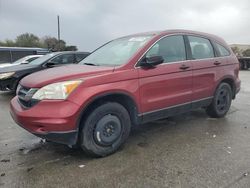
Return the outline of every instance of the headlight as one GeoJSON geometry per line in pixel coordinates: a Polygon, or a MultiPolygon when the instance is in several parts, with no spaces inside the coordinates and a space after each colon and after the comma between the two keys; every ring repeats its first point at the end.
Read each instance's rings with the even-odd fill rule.
{"type": "Polygon", "coordinates": [[[6,73],[1,73],[0,75],[0,79],[6,79],[14,75],[16,73],[14,72],[10,72],[6,73]]]}
{"type": "Polygon", "coordinates": [[[32,99],[42,100],[45,99],[60,99],[64,100],[65,99],[69,96],[71,92],[75,90],[76,87],[83,81],[79,80],[74,80],[72,81],[67,81],[63,82],[55,83],[45,86],[40,89],[33,95],[32,99]]]}

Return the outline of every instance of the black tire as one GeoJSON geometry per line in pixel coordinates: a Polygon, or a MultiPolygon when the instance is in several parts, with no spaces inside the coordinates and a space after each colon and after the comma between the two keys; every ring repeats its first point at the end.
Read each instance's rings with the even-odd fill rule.
{"type": "Polygon", "coordinates": [[[108,102],[94,109],[87,117],[82,126],[83,126],[81,133],[80,141],[81,147],[86,153],[96,157],[103,157],[111,154],[118,150],[121,145],[125,142],[129,135],[131,127],[131,122],[130,117],[128,112],[121,104],[113,102],[108,102]]]}
{"type": "Polygon", "coordinates": [[[244,63],[240,62],[240,70],[244,70],[244,63]]]}
{"type": "Polygon", "coordinates": [[[232,97],[232,89],[230,85],[226,83],[221,83],[218,87],[215,93],[212,103],[207,107],[206,111],[209,116],[215,118],[220,118],[225,116],[229,110],[231,105],[232,97]]]}

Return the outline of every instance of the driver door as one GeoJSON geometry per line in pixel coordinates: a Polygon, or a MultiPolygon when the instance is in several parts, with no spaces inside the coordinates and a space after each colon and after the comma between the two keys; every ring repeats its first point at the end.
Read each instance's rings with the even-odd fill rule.
{"type": "Polygon", "coordinates": [[[192,91],[192,63],[186,60],[186,51],[185,46],[184,39],[182,35],[176,35],[172,36],[167,36],[161,39],[151,47],[145,55],[146,57],[155,56],[162,56],[164,60],[163,64],[158,65],[152,68],[147,68],[139,67],[139,79],[141,106],[142,111],[143,121],[144,122],[150,121],[173,115],[177,113],[187,111],[191,109],[192,91]]]}

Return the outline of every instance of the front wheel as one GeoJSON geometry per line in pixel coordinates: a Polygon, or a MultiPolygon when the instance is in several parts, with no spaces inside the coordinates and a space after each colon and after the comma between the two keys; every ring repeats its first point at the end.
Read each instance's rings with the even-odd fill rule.
{"type": "Polygon", "coordinates": [[[128,137],[130,132],[131,126],[131,122],[130,117],[128,112],[121,104],[113,102],[108,102],[98,107],[91,112],[83,123],[83,128],[82,128],[80,140],[82,149],[89,154],[93,156],[100,157],[106,156],[111,154],[115,152],[125,141],[128,137]]]}
{"type": "Polygon", "coordinates": [[[232,97],[232,90],[230,85],[226,83],[221,83],[217,89],[214,96],[212,103],[207,107],[206,111],[209,116],[215,118],[220,118],[225,116],[229,110],[231,105],[232,97]]]}

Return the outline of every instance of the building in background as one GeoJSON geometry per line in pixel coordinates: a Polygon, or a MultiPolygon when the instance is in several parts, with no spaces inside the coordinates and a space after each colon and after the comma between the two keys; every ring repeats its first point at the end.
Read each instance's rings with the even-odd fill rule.
{"type": "Polygon", "coordinates": [[[250,50],[250,45],[244,44],[231,44],[230,46],[234,52],[237,56],[243,56],[243,52],[247,50],[250,50]]]}

